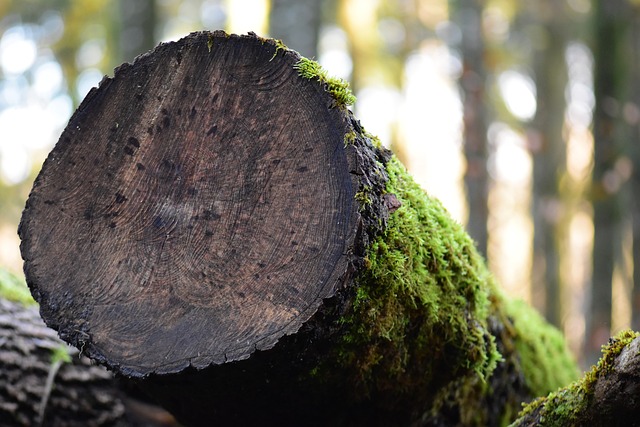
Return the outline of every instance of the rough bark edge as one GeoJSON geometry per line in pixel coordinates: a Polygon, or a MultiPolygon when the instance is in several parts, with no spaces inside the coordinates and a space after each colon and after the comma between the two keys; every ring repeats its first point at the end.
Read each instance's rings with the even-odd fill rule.
{"type": "Polygon", "coordinates": [[[573,425],[605,426],[610,425],[623,425],[633,420],[637,421],[640,414],[640,401],[637,396],[640,391],[640,333],[626,330],[610,339],[608,344],[602,346],[602,357],[580,380],[536,400],[529,404],[520,412],[519,417],[511,426],[516,427],[542,425],[554,427],[573,425]]]}

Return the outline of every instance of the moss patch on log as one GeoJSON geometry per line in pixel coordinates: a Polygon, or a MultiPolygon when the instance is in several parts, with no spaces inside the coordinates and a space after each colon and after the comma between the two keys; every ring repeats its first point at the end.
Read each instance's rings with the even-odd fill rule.
{"type": "Polygon", "coordinates": [[[351,91],[347,82],[342,79],[334,77],[330,77],[325,69],[317,62],[302,56],[294,66],[300,76],[309,79],[315,79],[325,85],[326,91],[331,94],[339,108],[345,108],[355,103],[356,99],[351,91]]]}
{"type": "MultiPolygon", "coordinates": [[[[462,378],[483,383],[492,373],[501,357],[486,324],[490,306],[487,283],[490,276],[472,241],[461,225],[452,220],[439,201],[426,195],[394,156],[378,165],[389,177],[381,199],[388,196],[394,201],[386,226],[367,246],[362,269],[355,281],[355,293],[351,308],[340,320],[344,333],[337,344],[334,358],[350,377],[347,381],[363,399],[388,395],[421,401],[424,408],[428,408],[442,387],[462,378]]],[[[363,212],[368,209],[372,200],[380,200],[380,195],[371,193],[379,190],[364,186],[355,194],[363,212]]],[[[350,145],[367,144],[377,150],[383,150],[378,140],[359,130],[356,136],[349,136],[350,145]]],[[[315,369],[313,374],[320,375],[323,370],[315,369]]]]}
{"type": "Polygon", "coordinates": [[[504,295],[499,296],[499,307],[507,315],[507,321],[512,327],[511,333],[514,345],[519,357],[519,362],[527,385],[533,396],[541,396],[566,385],[577,379],[579,374],[576,363],[567,348],[562,334],[559,330],[547,323],[537,311],[521,300],[510,299],[504,295]]]}
{"type": "MultiPolygon", "coordinates": [[[[509,363],[521,371],[528,395],[532,397],[548,393],[575,380],[579,371],[559,331],[548,323],[532,308],[520,301],[510,299],[500,291],[473,242],[462,226],[452,219],[439,201],[429,196],[411,177],[397,158],[391,157],[383,166],[388,178],[383,197],[393,195],[401,206],[390,215],[384,231],[368,245],[362,271],[357,278],[353,307],[341,320],[346,331],[339,346],[338,362],[348,370],[363,396],[379,395],[390,390],[411,390],[414,398],[421,398],[431,410],[421,418],[437,417],[436,413],[445,407],[458,409],[457,420],[470,425],[484,425],[489,417],[476,403],[493,392],[489,381],[498,363],[509,363]],[[505,332],[500,337],[504,354],[498,351],[493,333],[488,326],[489,318],[500,319],[505,332]]],[[[364,131],[356,136],[349,134],[349,145],[359,144],[361,138],[378,150],[383,150],[379,140],[364,131]]],[[[520,402],[510,397],[501,418],[503,423],[509,423],[518,411],[520,402]]],[[[363,211],[374,197],[369,188],[363,187],[355,195],[363,211]]]]}
{"type": "Polygon", "coordinates": [[[627,330],[618,334],[602,347],[602,358],[586,373],[582,379],[549,394],[545,397],[541,397],[532,402],[523,409],[513,427],[529,425],[533,422],[542,425],[553,427],[572,425],[578,425],[593,398],[596,383],[598,379],[607,375],[611,372],[615,360],[620,354],[633,340],[640,337],[640,333],[627,330]]]}

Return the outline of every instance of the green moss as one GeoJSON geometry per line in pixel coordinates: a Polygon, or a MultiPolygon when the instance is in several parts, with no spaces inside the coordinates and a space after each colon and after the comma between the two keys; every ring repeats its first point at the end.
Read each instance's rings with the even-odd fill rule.
{"type": "Polygon", "coordinates": [[[275,51],[273,55],[270,60],[270,63],[276,57],[280,50],[281,51],[285,52],[289,49],[288,48],[282,41],[278,39],[274,39],[275,45],[275,51]]]}
{"type": "Polygon", "coordinates": [[[210,53],[214,44],[214,38],[213,34],[209,33],[207,43],[208,52],[210,53]]]}
{"type": "Polygon", "coordinates": [[[372,201],[370,197],[369,192],[372,190],[368,187],[366,185],[363,189],[357,192],[354,197],[356,201],[358,201],[361,210],[364,209],[372,204],[372,201]]]}
{"type": "MultiPolygon", "coordinates": [[[[549,394],[545,397],[540,397],[525,407],[519,414],[519,420],[537,412],[540,425],[556,427],[575,425],[581,415],[586,408],[593,395],[596,381],[611,372],[615,360],[625,347],[635,339],[640,337],[640,333],[627,330],[621,332],[610,340],[608,344],[602,347],[602,358],[586,373],[582,379],[549,394]]],[[[518,420],[513,426],[520,425],[518,420]]]]}
{"type": "Polygon", "coordinates": [[[537,311],[522,301],[511,299],[501,294],[498,299],[498,309],[503,311],[506,316],[505,323],[512,326],[511,336],[515,347],[519,356],[519,360],[526,383],[533,396],[541,396],[566,385],[577,379],[579,374],[577,366],[567,347],[561,332],[547,323],[537,311]]]}
{"type": "Polygon", "coordinates": [[[354,104],[356,99],[351,91],[347,82],[338,78],[328,76],[327,71],[322,68],[318,62],[302,57],[294,66],[300,76],[309,79],[315,79],[325,85],[327,90],[335,100],[338,107],[343,108],[354,104]]]}
{"type": "Polygon", "coordinates": [[[351,131],[345,134],[344,141],[344,146],[346,147],[350,145],[353,145],[355,141],[357,136],[354,130],[351,131]]]}
{"type": "Polygon", "coordinates": [[[369,245],[366,256],[365,268],[356,280],[357,288],[352,310],[343,320],[350,332],[343,337],[340,355],[341,362],[351,366],[364,391],[392,389],[421,390],[427,394],[436,392],[439,387],[457,378],[473,376],[482,381],[490,375],[500,357],[492,337],[487,331],[485,322],[489,305],[486,284],[488,273],[471,240],[460,225],[451,219],[446,211],[436,199],[428,197],[409,175],[397,159],[392,158],[386,166],[389,179],[386,191],[395,195],[402,205],[390,216],[386,230],[369,245]]]}
{"type": "Polygon", "coordinates": [[[54,364],[58,362],[65,363],[71,363],[72,360],[69,352],[69,348],[66,344],[61,344],[52,349],[51,359],[51,363],[54,364]]]}
{"type": "Polygon", "coordinates": [[[24,280],[1,268],[0,269],[0,297],[27,305],[31,305],[36,303],[33,299],[27,286],[24,280]]]}

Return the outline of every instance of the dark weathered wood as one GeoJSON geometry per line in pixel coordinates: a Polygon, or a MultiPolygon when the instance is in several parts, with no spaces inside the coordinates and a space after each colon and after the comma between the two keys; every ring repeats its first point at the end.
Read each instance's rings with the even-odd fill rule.
{"type": "Polygon", "coordinates": [[[270,349],[282,336],[296,332],[318,308],[323,299],[332,296],[348,272],[356,226],[354,192],[345,157],[336,155],[343,146],[346,121],[340,111],[324,107],[332,99],[307,80],[299,78],[293,66],[298,57],[254,36],[238,37],[200,33],[173,44],[162,45],[151,55],[139,57],[133,65],[125,65],[86,97],[48,158],[30,196],[21,226],[26,274],[47,323],[59,331],[62,337],[117,371],[135,376],[180,371],[189,365],[198,368],[246,358],[256,350],[270,349]],[[273,63],[269,59],[278,54],[286,56],[273,63]]]}

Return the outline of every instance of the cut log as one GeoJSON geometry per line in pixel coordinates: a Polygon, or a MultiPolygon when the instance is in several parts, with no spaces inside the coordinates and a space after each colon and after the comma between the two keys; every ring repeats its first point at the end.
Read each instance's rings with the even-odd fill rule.
{"type": "Polygon", "coordinates": [[[543,323],[528,307],[514,304],[499,293],[472,241],[436,200],[431,199],[413,182],[397,159],[361,127],[346,106],[354,99],[343,82],[328,77],[318,65],[277,43],[259,37],[200,32],[160,47],[117,69],[113,78],[107,78],[85,98],[42,168],[27,202],[19,230],[27,280],[45,321],[67,341],[156,397],[186,425],[406,425],[497,424],[514,416],[522,400],[556,389],[575,377],[575,367],[558,332],[543,323]]]}

